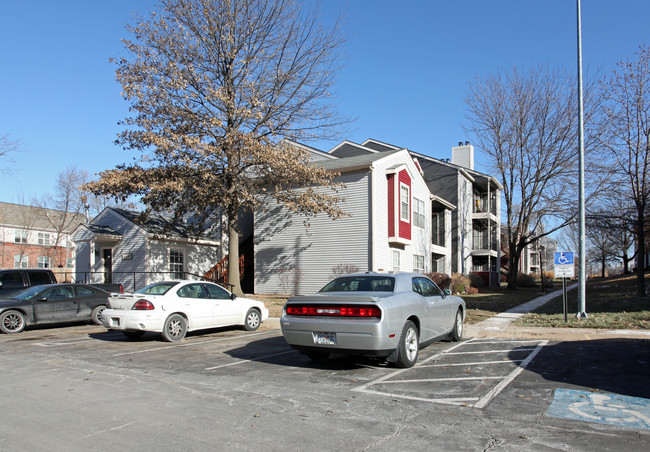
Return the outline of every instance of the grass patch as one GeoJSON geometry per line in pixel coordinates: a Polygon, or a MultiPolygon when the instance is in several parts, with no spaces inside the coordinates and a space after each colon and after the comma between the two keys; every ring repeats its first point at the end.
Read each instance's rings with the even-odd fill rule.
{"type": "MultiPolygon", "coordinates": [[[[598,278],[587,281],[586,286],[586,305],[587,319],[577,319],[576,314],[578,310],[578,292],[577,288],[568,293],[567,302],[568,322],[564,321],[563,305],[561,296],[555,299],[515,322],[517,326],[540,327],[583,328],[618,329],[650,329],[650,298],[636,296],[636,275],[624,275],[607,278],[598,278]]],[[[650,284],[650,274],[645,274],[646,285],[650,284]]]]}
{"type": "MultiPolygon", "coordinates": [[[[467,307],[466,320],[466,324],[474,324],[487,319],[540,296],[544,295],[539,287],[529,288],[518,288],[515,290],[509,290],[505,285],[497,288],[481,288],[479,294],[473,295],[462,295],[467,307]]],[[[554,287],[545,289],[545,293],[549,293],[561,287],[561,282],[555,282],[554,287]]]]}

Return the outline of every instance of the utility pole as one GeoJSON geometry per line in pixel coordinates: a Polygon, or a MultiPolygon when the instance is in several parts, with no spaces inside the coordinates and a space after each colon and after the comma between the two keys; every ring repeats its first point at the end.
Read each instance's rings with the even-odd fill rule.
{"type": "Polygon", "coordinates": [[[581,23],[581,1],[577,0],[577,33],[578,75],[579,120],[579,279],[579,290],[578,295],[579,305],[579,309],[576,318],[586,318],[586,267],[585,209],[584,165],[584,126],[583,97],[582,62],[581,23]]]}

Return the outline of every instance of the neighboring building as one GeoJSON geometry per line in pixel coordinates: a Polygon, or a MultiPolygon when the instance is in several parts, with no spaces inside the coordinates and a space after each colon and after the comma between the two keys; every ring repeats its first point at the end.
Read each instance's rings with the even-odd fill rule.
{"type": "Polygon", "coordinates": [[[165,279],[200,278],[221,260],[223,256],[220,237],[221,230],[218,224],[213,237],[204,237],[200,239],[188,238],[186,224],[175,224],[170,227],[170,221],[159,215],[151,215],[144,223],[138,220],[138,213],[122,209],[108,207],[89,223],[78,226],[71,236],[77,246],[76,261],[76,280],[97,283],[121,283],[129,291],[143,287],[153,282],[165,279]]]}
{"type": "Polygon", "coordinates": [[[70,235],[75,228],[85,220],[84,215],[37,207],[0,202],[0,234],[1,238],[0,263],[0,268],[49,268],[56,272],[58,281],[66,281],[74,271],[75,259],[75,250],[74,245],[70,239],[70,235]]]}
{"type": "MultiPolygon", "coordinates": [[[[311,150],[314,154],[313,163],[341,175],[335,180],[344,183],[346,187],[337,194],[346,200],[340,207],[350,215],[334,220],[323,214],[308,219],[292,213],[272,199],[265,203],[263,208],[255,212],[254,220],[255,262],[255,293],[284,293],[303,294],[316,292],[337,273],[355,271],[406,271],[431,272],[431,220],[433,201],[419,166],[406,149],[392,149],[384,152],[366,152],[343,158],[311,150]]],[[[449,260],[451,253],[450,247],[439,246],[438,250],[449,260]]]]}
{"type": "MultiPolygon", "coordinates": [[[[452,149],[452,161],[433,158],[413,151],[409,151],[412,157],[416,159],[432,196],[432,238],[431,271],[446,273],[477,274],[482,277],[486,285],[498,285],[500,281],[500,222],[499,218],[502,186],[495,178],[474,170],[474,148],[469,142],[461,143],[452,149]],[[451,249],[450,263],[446,252],[451,249]]],[[[333,148],[329,153],[341,158],[400,149],[397,146],[369,139],[360,145],[345,141],[333,148]]]]}

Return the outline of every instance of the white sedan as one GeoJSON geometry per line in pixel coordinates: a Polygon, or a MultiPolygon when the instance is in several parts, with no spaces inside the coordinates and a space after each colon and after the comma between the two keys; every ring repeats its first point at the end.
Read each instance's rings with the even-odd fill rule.
{"type": "Polygon", "coordinates": [[[256,330],[262,322],[268,318],[269,312],[262,302],[237,296],[216,284],[203,281],[164,281],[152,284],[132,293],[113,293],[109,298],[107,307],[102,314],[103,325],[110,330],[122,331],[124,335],[131,339],[137,339],[147,332],[160,332],[166,341],[175,342],[182,340],[188,331],[235,325],[241,325],[248,331],[256,330]]]}

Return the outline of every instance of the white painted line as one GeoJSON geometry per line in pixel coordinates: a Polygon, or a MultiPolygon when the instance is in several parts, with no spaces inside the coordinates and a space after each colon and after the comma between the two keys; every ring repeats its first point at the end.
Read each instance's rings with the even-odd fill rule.
{"type": "Polygon", "coordinates": [[[75,339],[63,340],[48,342],[38,342],[33,345],[44,347],[61,346],[71,345],[75,345],[79,343],[91,341],[96,341],[96,339],[90,338],[85,339],[75,339]]]}
{"type": "Polygon", "coordinates": [[[537,348],[518,348],[516,349],[495,350],[481,351],[458,352],[451,353],[447,353],[447,355],[458,355],[479,354],[484,354],[493,353],[491,354],[500,353],[508,353],[517,352],[532,351],[537,348]]]}
{"type": "Polygon", "coordinates": [[[527,366],[549,341],[545,340],[540,342],[539,345],[530,353],[517,369],[516,369],[506,378],[477,402],[473,407],[481,409],[483,408],[515,379],[527,366]]]}
{"type": "Polygon", "coordinates": [[[426,379],[404,380],[399,380],[385,381],[381,384],[393,384],[408,383],[431,382],[459,381],[472,381],[495,380],[502,380],[508,376],[481,376],[479,377],[460,377],[438,378],[426,379]]]}
{"type": "Polygon", "coordinates": [[[460,342],[444,351],[436,354],[418,363],[412,368],[406,368],[395,371],[384,376],[353,389],[353,391],[361,392],[365,392],[368,387],[377,384],[394,377],[402,373],[410,370],[414,368],[418,368],[426,363],[439,358],[446,354],[448,351],[453,350],[457,348],[466,343],[467,342],[460,342]]]}
{"type": "Polygon", "coordinates": [[[459,398],[439,398],[435,399],[413,396],[395,393],[390,393],[382,392],[371,390],[365,390],[364,393],[382,396],[387,397],[399,398],[403,399],[427,402],[451,405],[466,406],[470,406],[470,403],[479,399],[477,397],[459,398]]]}
{"type": "Polygon", "coordinates": [[[288,351],[265,355],[252,359],[244,360],[240,360],[235,362],[231,362],[226,364],[210,367],[203,369],[208,371],[232,366],[251,362],[260,361],[267,358],[283,355],[291,353],[297,353],[297,350],[290,350],[288,351]]]}
{"type": "Polygon", "coordinates": [[[277,335],[278,333],[275,331],[268,331],[264,332],[252,333],[241,335],[235,336],[231,336],[209,340],[198,342],[184,342],[180,344],[176,344],[167,346],[132,351],[114,354],[111,356],[116,357],[156,351],[164,350],[172,348],[187,347],[196,346],[213,343],[221,342],[231,340],[246,339],[252,336],[267,335],[272,333],[277,335]]]}
{"type": "Polygon", "coordinates": [[[420,366],[420,368],[424,368],[443,367],[441,368],[450,367],[458,367],[477,366],[484,365],[503,364],[520,363],[524,360],[501,360],[499,361],[484,361],[480,362],[460,363],[437,364],[420,366]]]}

